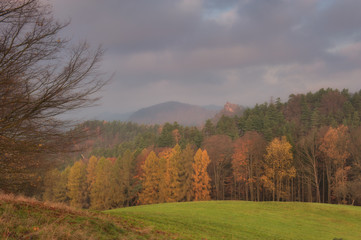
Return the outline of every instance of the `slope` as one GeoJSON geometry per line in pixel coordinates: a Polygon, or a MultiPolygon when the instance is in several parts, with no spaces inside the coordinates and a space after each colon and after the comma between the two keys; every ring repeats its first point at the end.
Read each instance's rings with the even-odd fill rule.
{"type": "Polygon", "coordinates": [[[73,209],[65,205],[50,203],[43,203],[35,200],[22,197],[15,197],[11,195],[0,194],[0,239],[72,239],[83,240],[94,239],[165,239],[174,238],[174,236],[147,226],[137,221],[127,221],[122,218],[110,216],[106,214],[97,212],[73,209]]]}

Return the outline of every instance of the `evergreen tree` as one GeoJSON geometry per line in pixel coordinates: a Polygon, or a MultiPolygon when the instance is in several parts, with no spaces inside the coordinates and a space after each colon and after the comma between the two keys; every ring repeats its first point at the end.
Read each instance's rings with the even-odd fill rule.
{"type": "Polygon", "coordinates": [[[237,138],[239,134],[238,133],[238,128],[236,122],[236,118],[234,118],[228,117],[223,115],[219,120],[216,126],[216,133],[218,134],[222,134],[227,135],[233,139],[237,138]]]}
{"type": "Polygon", "coordinates": [[[215,135],[216,129],[215,131],[215,127],[210,119],[208,119],[205,124],[202,130],[203,133],[205,137],[209,137],[210,136],[215,135]]]}
{"type": "Polygon", "coordinates": [[[132,152],[130,150],[126,150],[121,159],[121,174],[120,172],[121,179],[121,183],[123,186],[124,192],[123,192],[125,199],[125,206],[129,206],[130,201],[133,196],[132,189],[132,177],[134,173],[134,168],[133,164],[134,160],[134,156],[132,152]]]}
{"type": "Polygon", "coordinates": [[[163,127],[162,126],[162,131],[159,137],[157,143],[158,141],[158,147],[173,147],[175,144],[175,140],[172,132],[175,128],[169,123],[165,123],[163,127]]]}

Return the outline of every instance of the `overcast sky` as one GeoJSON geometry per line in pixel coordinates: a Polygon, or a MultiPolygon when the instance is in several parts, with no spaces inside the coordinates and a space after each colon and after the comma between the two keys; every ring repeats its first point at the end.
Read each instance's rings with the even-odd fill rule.
{"type": "Polygon", "coordinates": [[[172,100],[199,105],[217,104],[222,106],[226,101],[248,106],[269,101],[271,97],[280,97],[285,102],[291,93],[304,93],[322,88],[348,88],[352,92],[361,90],[361,0],[182,0],[51,0],[56,19],[63,20],[71,19],[71,24],[63,34],[75,40],[87,40],[95,47],[100,43],[107,50],[102,63],[102,71],[115,74],[113,80],[102,92],[101,107],[93,111],[118,112],[126,112],[159,103],[172,100]]]}

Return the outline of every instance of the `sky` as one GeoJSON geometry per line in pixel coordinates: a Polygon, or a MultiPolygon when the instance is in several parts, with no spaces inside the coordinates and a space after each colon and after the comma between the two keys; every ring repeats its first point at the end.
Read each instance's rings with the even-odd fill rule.
{"type": "Polygon", "coordinates": [[[323,88],[347,88],[352,92],[359,91],[361,87],[361,1],[355,0],[173,0],[47,0],[52,4],[55,17],[59,20],[71,19],[71,23],[62,33],[75,41],[87,40],[95,49],[100,43],[106,51],[101,64],[101,69],[107,76],[114,74],[112,80],[100,93],[102,97],[98,107],[88,110],[93,113],[107,112],[122,113],[134,111],[155,104],[168,101],[177,101],[199,105],[224,105],[227,101],[246,106],[251,106],[280,97],[282,101],[287,101],[289,94],[313,92],[323,88]]]}

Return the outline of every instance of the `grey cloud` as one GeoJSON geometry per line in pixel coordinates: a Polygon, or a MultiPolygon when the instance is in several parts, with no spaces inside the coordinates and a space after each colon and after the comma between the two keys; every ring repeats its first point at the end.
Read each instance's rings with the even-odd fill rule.
{"type": "Polygon", "coordinates": [[[107,50],[103,63],[103,70],[116,73],[111,87],[107,89],[103,102],[105,108],[119,107],[127,111],[131,108],[167,100],[175,100],[193,103],[205,103],[222,104],[228,100],[247,105],[268,100],[270,96],[287,98],[289,93],[315,90],[319,87],[335,87],[342,86],[336,79],[343,78],[345,88],[349,87],[356,92],[361,86],[356,79],[361,77],[360,69],[361,53],[358,45],[361,41],[361,13],[361,2],[356,0],[333,1],[311,0],[202,0],[139,0],[135,1],[121,0],[53,0],[56,16],[60,18],[72,17],[72,22],[67,33],[78,39],[87,39],[95,43],[102,43],[107,50]],[[133,96],[138,100],[125,101],[133,96]],[[121,104],[115,104],[117,98],[121,104]]]}

